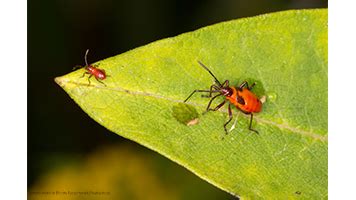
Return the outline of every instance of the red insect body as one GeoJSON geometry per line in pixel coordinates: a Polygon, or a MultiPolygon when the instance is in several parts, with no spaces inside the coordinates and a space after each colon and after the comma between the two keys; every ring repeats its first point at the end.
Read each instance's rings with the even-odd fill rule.
{"type": "Polygon", "coordinates": [[[232,95],[230,96],[226,96],[226,100],[227,98],[230,102],[232,104],[237,108],[241,110],[242,112],[247,113],[256,113],[260,112],[262,108],[262,104],[258,97],[248,89],[247,88],[243,88],[240,92],[240,90],[235,88],[236,87],[230,87],[233,91],[232,95]],[[238,97],[238,96],[244,100],[244,104],[242,104],[237,101],[238,97]]]}
{"type": "Polygon", "coordinates": [[[209,95],[202,96],[211,98],[208,104],[206,111],[218,111],[228,100],[229,104],[228,107],[229,119],[224,125],[225,132],[228,133],[226,126],[232,119],[232,115],[231,104],[244,113],[250,115],[250,121],[249,130],[259,133],[257,131],[251,128],[253,117],[253,113],[259,113],[262,109],[262,103],[259,99],[251,90],[254,87],[255,83],[248,87],[248,83],[245,81],[238,87],[229,86],[229,82],[227,79],[222,85],[214,75],[205,65],[198,61],[199,64],[212,75],[215,80],[215,84],[211,85],[209,90],[194,90],[188,97],[184,102],[185,102],[196,92],[209,92],[209,95]],[[213,100],[219,96],[225,96],[225,100],[214,108],[213,110],[210,106],[213,100]],[[212,95],[213,93],[219,93],[213,97],[212,95]]]}
{"type": "Polygon", "coordinates": [[[101,80],[107,79],[106,78],[107,76],[104,69],[100,69],[95,66],[91,65],[88,64],[87,59],[87,55],[89,51],[89,49],[88,49],[85,54],[85,61],[86,65],[84,67],[86,71],[82,76],[83,77],[86,75],[84,74],[89,74],[88,81],[90,86],[90,79],[93,75],[97,81],[106,86],[101,80]]]}
{"type": "Polygon", "coordinates": [[[106,77],[105,70],[101,69],[98,68],[91,65],[90,66],[86,66],[85,68],[87,71],[89,73],[95,77],[96,78],[102,80],[106,79],[106,77]]]}

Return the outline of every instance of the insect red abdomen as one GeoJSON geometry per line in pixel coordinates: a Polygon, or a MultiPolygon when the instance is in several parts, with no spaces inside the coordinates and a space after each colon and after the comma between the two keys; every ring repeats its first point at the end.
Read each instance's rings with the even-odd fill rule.
{"type": "Polygon", "coordinates": [[[105,71],[95,67],[91,65],[87,67],[86,66],[87,71],[91,74],[97,78],[102,79],[100,80],[104,80],[106,77],[105,71]]]}
{"type": "Polygon", "coordinates": [[[243,111],[249,113],[257,113],[261,111],[262,107],[262,103],[256,95],[246,88],[243,88],[242,91],[237,90],[237,95],[241,96],[243,99],[245,103],[246,104],[239,104],[238,102],[237,107],[239,108],[243,111]]]}

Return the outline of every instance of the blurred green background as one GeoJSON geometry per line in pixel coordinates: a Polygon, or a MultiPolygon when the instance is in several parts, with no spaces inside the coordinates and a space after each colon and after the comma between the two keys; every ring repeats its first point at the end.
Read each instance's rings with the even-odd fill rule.
{"type": "Polygon", "coordinates": [[[75,65],[84,65],[84,51],[89,48],[88,62],[90,63],[119,54],[151,42],[223,21],[283,10],[294,9],[327,7],[327,1],[319,0],[192,0],[79,0],[28,0],[28,179],[29,199],[235,199],[235,198],[200,179],[184,168],[148,149],[108,131],[87,116],[53,80],[57,76],[71,72],[75,65]],[[69,195],[60,192],[68,191],[77,192],[85,191],[108,192],[104,194],[87,195],[83,194],[69,195]],[[36,192],[53,192],[58,194],[36,194],[36,192]]]}

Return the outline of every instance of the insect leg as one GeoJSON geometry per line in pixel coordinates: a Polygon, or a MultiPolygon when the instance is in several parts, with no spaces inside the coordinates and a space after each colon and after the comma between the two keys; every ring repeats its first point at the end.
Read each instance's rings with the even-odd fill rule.
{"type": "Polygon", "coordinates": [[[219,94],[217,95],[212,98],[211,99],[208,104],[206,111],[207,113],[210,109],[210,106],[213,100],[219,96],[223,95],[221,94],[219,94]]]}
{"type": "Polygon", "coordinates": [[[83,66],[79,65],[77,65],[73,67],[72,70],[77,70],[75,69],[83,68],[83,66]]]}
{"type": "Polygon", "coordinates": [[[183,101],[186,102],[194,93],[199,92],[210,92],[210,90],[195,90],[183,101]]]}
{"type": "Polygon", "coordinates": [[[96,76],[95,79],[106,87],[106,84],[98,79],[96,76]]]}
{"type": "Polygon", "coordinates": [[[90,74],[90,76],[88,78],[88,82],[89,82],[88,86],[90,86],[90,82],[91,84],[90,79],[92,76],[92,74],[90,74]]]}
{"type": "Polygon", "coordinates": [[[213,109],[209,108],[210,109],[206,111],[216,111],[220,109],[226,102],[226,100],[225,100],[213,109]]]}
{"type": "Polygon", "coordinates": [[[252,129],[252,127],[253,115],[251,112],[250,117],[251,115],[250,119],[249,130],[253,131],[258,134],[260,133],[256,130],[254,129],[252,129]]]}
{"type": "Polygon", "coordinates": [[[211,98],[212,97],[212,93],[215,93],[220,91],[219,87],[215,85],[212,85],[210,86],[209,95],[201,95],[201,97],[207,98],[211,98]],[[214,87],[215,90],[213,90],[214,87]]]}
{"type": "Polygon", "coordinates": [[[252,85],[247,88],[250,90],[256,85],[256,82],[252,83],[252,85]]]}
{"type": "Polygon", "coordinates": [[[239,87],[241,89],[246,86],[248,90],[251,90],[256,84],[256,82],[255,82],[251,84],[253,85],[249,86],[247,81],[245,81],[241,83],[239,87]]]}
{"type": "Polygon", "coordinates": [[[229,80],[225,80],[222,85],[222,87],[228,87],[229,85],[229,80]]]}
{"type": "Polygon", "coordinates": [[[85,75],[86,74],[92,74],[88,72],[84,72],[82,76],[79,78],[83,78],[85,75]]]}
{"type": "Polygon", "coordinates": [[[233,117],[232,115],[231,104],[229,104],[228,109],[229,119],[224,125],[224,129],[227,136],[228,132],[226,126],[229,124],[233,117]]]}
{"type": "Polygon", "coordinates": [[[247,81],[243,81],[240,85],[239,88],[242,89],[243,89],[243,87],[247,86],[248,88],[248,82],[247,81]]]}

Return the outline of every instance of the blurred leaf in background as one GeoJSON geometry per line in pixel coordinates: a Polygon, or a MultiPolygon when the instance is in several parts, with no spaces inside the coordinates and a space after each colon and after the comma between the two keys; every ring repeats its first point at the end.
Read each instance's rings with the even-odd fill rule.
{"type": "Polygon", "coordinates": [[[29,189],[28,200],[45,199],[51,200],[60,199],[125,199],[160,200],[195,199],[233,199],[233,197],[202,181],[195,177],[190,175],[190,173],[173,163],[167,164],[162,156],[141,152],[129,145],[110,145],[99,149],[92,153],[86,158],[77,160],[68,165],[55,168],[44,175],[29,189]]]}

